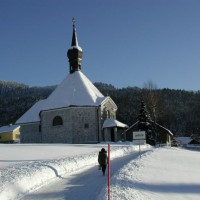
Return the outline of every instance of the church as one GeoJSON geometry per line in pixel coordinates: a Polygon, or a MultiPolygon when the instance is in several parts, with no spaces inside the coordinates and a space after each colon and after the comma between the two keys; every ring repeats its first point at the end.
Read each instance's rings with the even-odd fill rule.
{"type": "Polygon", "coordinates": [[[84,74],[81,70],[82,58],[83,52],[81,47],[79,46],[77,36],[75,24],[75,20],[73,20],[73,29],[71,46],[66,53],[69,60],[69,73],[66,77],[48,97],[48,98],[37,102],[15,122],[20,126],[20,143],[69,143],[73,144],[88,143],[97,143],[103,141],[117,141],[121,139],[121,134],[127,125],[116,120],[116,116],[117,106],[113,100],[109,96],[105,97],[84,74]]]}

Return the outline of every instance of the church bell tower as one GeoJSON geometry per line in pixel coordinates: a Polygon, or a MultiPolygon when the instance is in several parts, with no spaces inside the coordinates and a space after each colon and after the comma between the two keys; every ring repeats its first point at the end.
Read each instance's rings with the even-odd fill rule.
{"type": "Polygon", "coordinates": [[[74,17],[72,21],[73,23],[73,30],[71,46],[68,50],[67,54],[68,60],[69,58],[70,69],[70,73],[74,73],[76,71],[80,71],[81,69],[82,57],[82,53],[83,55],[82,49],[78,44],[76,29],[75,24],[75,19],[74,17]]]}

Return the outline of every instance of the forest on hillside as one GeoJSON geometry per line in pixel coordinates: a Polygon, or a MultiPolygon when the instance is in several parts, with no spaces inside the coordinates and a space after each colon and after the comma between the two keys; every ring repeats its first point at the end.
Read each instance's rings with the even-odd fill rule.
{"type": "MultiPolygon", "coordinates": [[[[152,120],[169,129],[175,136],[183,136],[200,135],[200,91],[191,91],[168,89],[158,89],[151,83],[147,84],[144,88],[132,87],[123,88],[119,89],[114,87],[113,85],[102,83],[93,83],[105,96],[110,96],[118,106],[117,117],[118,120],[130,125],[137,121],[140,109],[141,101],[144,101],[150,114],[152,120]]],[[[36,87],[30,87],[24,84],[20,84],[15,82],[0,81],[0,126],[11,124],[14,124],[19,117],[24,113],[35,103],[39,100],[47,98],[51,92],[55,89],[56,86],[36,87]]]]}

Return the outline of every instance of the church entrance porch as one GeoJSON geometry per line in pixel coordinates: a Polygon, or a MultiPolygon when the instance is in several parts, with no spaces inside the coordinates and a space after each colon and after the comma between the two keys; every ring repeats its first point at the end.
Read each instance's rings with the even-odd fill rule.
{"type": "Polygon", "coordinates": [[[111,141],[114,142],[115,141],[115,137],[114,128],[111,128],[111,141]]]}

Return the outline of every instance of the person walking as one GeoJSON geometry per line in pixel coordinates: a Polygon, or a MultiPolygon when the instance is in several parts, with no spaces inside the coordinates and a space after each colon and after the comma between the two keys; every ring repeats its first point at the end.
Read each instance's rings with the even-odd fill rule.
{"type": "Polygon", "coordinates": [[[103,147],[99,153],[98,158],[98,162],[102,170],[104,176],[105,176],[106,166],[107,168],[108,160],[107,152],[103,147]]]}

